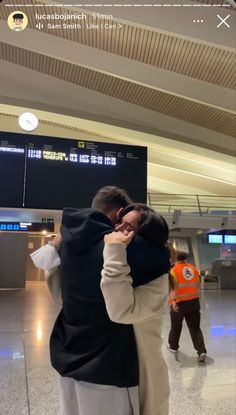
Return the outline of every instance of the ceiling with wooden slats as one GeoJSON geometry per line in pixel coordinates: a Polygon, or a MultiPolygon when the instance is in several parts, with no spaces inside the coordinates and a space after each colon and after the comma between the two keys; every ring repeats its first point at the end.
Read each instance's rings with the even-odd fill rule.
{"type": "MultiPolygon", "coordinates": [[[[40,126],[36,133],[72,138],[81,137],[95,140],[146,145],[149,151],[148,187],[150,191],[173,193],[187,193],[217,195],[235,195],[236,172],[235,167],[236,135],[235,100],[235,10],[232,2],[206,0],[178,2],[148,1],[140,2],[150,7],[124,7],[129,1],[122,1],[123,7],[115,7],[118,1],[111,1],[112,7],[96,7],[91,0],[80,7],[74,6],[75,0],[66,5],[54,6],[54,1],[35,0],[14,0],[0,3],[0,121],[2,130],[19,131],[17,116],[24,110],[32,110],[39,116],[40,126]],[[80,29],[49,28],[47,20],[35,20],[35,13],[43,15],[83,13],[86,18],[80,29]],[[29,22],[27,29],[18,34],[8,28],[7,21],[8,15],[17,9],[27,14],[29,22]],[[228,20],[230,28],[223,24],[218,28],[217,13],[228,20]],[[204,23],[197,27],[192,19],[204,17],[204,23]],[[184,3],[186,7],[174,7],[174,3],[184,3]],[[104,24],[110,24],[110,29],[105,28],[104,24]]],[[[65,24],[72,24],[73,20],[67,19],[65,24]]]]}
{"type": "Polygon", "coordinates": [[[235,117],[233,113],[228,112],[196,102],[164,92],[156,90],[108,75],[60,60],[56,59],[9,45],[0,42],[0,58],[4,60],[60,79],[66,82],[70,82],[117,99],[122,100],[141,107],[195,124],[202,127],[206,127],[214,131],[223,133],[230,136],[234,136],[235,130],[235,117]]]}

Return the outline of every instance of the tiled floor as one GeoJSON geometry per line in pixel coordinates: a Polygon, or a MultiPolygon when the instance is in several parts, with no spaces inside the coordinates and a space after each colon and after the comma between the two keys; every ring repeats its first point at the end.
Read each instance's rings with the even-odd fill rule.
{"type": "MultiPolygon", "coordinates": [[[[25,291],[0,291],[0,415],[58,415],[57,376],[54,370],[50,367],[48,349],[48,341],[53,322],[56,315],[56,311],[50,302],[46,287],[43,282],[29,283],[25,291]]],[[[166,359],[168,363],[171,385],[170,415],[236,415],[236,373],[235,369],[236,357],[236,291],[204,291],[202,295],[202,325],[209,356],[207,365],[197,365],[195,352],[193,349],[188,331],[184,325],[181,340],[181,349],[178,358],[163,347],[166,359]]],[[[166,315],[163,334],[166,341],[169,328],[169,316],[166,315]]]]}

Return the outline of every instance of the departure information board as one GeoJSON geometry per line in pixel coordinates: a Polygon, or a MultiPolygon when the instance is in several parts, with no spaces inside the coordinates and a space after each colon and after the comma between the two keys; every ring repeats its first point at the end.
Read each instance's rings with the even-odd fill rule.
{"type": "Polygon", "coordinates": [[[113,185],[125,188],[135,201],[146,202],[147,182],[147,148],[143,147],[105,143],[40,136],[8,133],[0,133],[1,142],[8,143],[6,152],[2,151],[3,167],[7,171],[3,174],[7,183],[9,164],[12,164],[10,179],[18,176],[17,181],[11,180],[12,186],[6,184],[9,194],[8,200],[1,191],[0,198],[0,205],[4,207],[19,207],[47,209],[62,209],[66,206],[75,207],[85,207],[90,206],[92,198],[98,189],[106,185],[113,185]],[[14,154],[17,160],[17,164],[11,163],[7,158],[9,153],[14,154]],[[18,163],[21,167],[21,175],[19,172],[18,163]],[[13,194],[18,195],[14,200],[13,194]],[[23,179],[19,182],[21,176],[23,179]]]}

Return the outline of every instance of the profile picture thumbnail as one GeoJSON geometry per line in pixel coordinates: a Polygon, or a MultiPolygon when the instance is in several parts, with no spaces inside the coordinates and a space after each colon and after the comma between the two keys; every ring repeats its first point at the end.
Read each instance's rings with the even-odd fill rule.
{"type": "Polygon", "coordinates": [[[14,31],[22,31],[27,27],[28,23],[28,19],[26,15],[26,14],[21,11],[13,11],[8,17],[8,18],[7,22],[10,29],[14,31]]]}

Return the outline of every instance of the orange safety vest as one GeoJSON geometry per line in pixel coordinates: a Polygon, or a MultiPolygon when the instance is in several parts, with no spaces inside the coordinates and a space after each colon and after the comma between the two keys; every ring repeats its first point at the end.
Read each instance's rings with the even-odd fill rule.
{"type": "Polygon", "coordinates": [[[192,265],[188,263],[184,262],[180,262],[175,265],[171,270],[172,274],[176,280],[177,286],[175,291],[170,291],[170,296],[169,303],[172,304],[175,298],[176,302],[192,300],[192,299],[199,298],[199,288],[200,284],[199,277],[199,273],[197,269],[192,265]]]}

